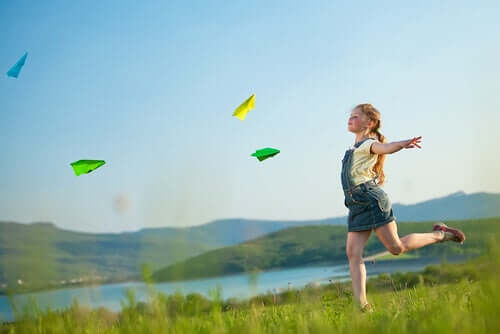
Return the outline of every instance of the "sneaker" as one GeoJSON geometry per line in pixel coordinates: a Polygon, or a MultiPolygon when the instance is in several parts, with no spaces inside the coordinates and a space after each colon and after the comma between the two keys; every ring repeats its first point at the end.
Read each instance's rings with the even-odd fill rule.
{"type": "Polygon", "coordinates": [[[364,304],[361,308],[361,312],[366,313],[372,313],[374,312],[373,307],[370,303],[368,303],[364,304]]]}
{"type": "Polygon", "coordinates": [[[465,240],[465,236],[463,232],[461,230],[449,227],[445,224],[443,222],[439,222],[434,225],[432,230],[435,231],[440,231],[444,232],[444,237],[442,241],[441,239],[441,242],[448,241],[452,240],[450,241],[458,242],[462,245],[465,240]]]}

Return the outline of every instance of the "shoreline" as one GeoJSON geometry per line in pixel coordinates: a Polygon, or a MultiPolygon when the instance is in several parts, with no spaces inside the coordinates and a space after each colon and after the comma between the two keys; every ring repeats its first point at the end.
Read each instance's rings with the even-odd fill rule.
{"type": "MultiPolygon", "coordinates": [[[[146,284],[144,280],[135,278],[98,283],[94,283],[71,284],[62,286],[48,287],[43,287],[9,293],[8,291],[0,291],[0,296],[19,296],[39,293],[72,289],[98,287],[104,287],[110,285],[125,283],[141,283],[146,284]]],[[[396,262],[403,265],[418,262],[423,262],[429,265],[433,263],[441,263],[442,257],[431,257],[395,258],[391,259],[377,260],[378,257],[387,253],[384,251],[364,258],[367,268],[379,265],[388,265],[396,262]]],[[[295,267],[275,267],[259,271],[259,272],[274,272],[286,270],[300,269],[327,266],[348,266],[348,262],[330,261],[322,261],[303,266],[295,267]]],[[[153,284],[184,282],[196,281],[221,277],[237,276],[246,274],[248,275],[252,273],[247,271],[245,272],[231,273],[213,276],[208,276],[186,279],[177,279],[162,281],[154,281],[153,284]]],[[[456,255],[448,258],[446,258],[446,262],[454,263],[467,260],[474,257],[469,257],[460,255],[456,255]]],[[[381,273],[384,271],[376,271],[381,273]]]]}

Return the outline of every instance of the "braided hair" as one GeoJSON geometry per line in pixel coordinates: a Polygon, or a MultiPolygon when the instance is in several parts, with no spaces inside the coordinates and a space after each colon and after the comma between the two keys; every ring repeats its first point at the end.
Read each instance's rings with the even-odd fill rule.
{"type": "MultiPolygon", "coordinates": [[[[374,134],[377,138],[379,142],[384,143],[386,142],[386,138],[380,131],[381,125],[380,112],[372,105],[367,103],[358,105],[353,109],[358,109],[364,114],[371,120],[375,123],[374,127],[369,132],[370,135],[374,134]]],[[[377,160],[374,166],[373,165],[373,170],[377,176],[377,184],[382,185],[385,181],[385,175],[383,169],[384,164],[386,155],[378,155],[377,160]]]]}

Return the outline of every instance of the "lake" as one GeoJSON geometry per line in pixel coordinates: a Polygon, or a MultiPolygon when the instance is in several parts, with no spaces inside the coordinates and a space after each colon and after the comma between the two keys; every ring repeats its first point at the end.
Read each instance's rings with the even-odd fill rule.
{"type": "MultiPolygon", "coordinates": [[[[223,299],[234,297],[239,298],[247,298],[259,293],[274,292],[290,288],[299,288],[311,283],[325,284],[330,281],[340,281],[349,279],[349,269],[347,264],[343,265],[306,267],[261,272],[257,277],[257,284],[251,286],[248,274],[241,274],[204,279],[154,284],[156,290],[168,294],[178,292],[185,294],[199,293],[209,297],[209,291],[221,286],[223,299]]],[[[33,297],[42,309],[49,307],[53,309],[62,309],[71,305],[73,299],[77,297],[79,304],[93,307],[98,307],[102,306],[118,312],[121,308],[120,301],[124,300],[124,292],[128,289],[134,289],[138,300],[145,301],[147,297],[147,288],[143,282],[129,282],[97,286],[70,288],[18,295],[14,297],[16,305],[22,305],[28,302],[33,297]]],[[[431,258],[429,259],[407,259],[372,262],[366,262],[367,274],[371,276],[383,273],[419,271],[431,264],[440,263],[440,258],[431,258]]],[[[0,296],[0,321],[13,321],[13,315],[7,296],[0,296]]],[[[462,259],[451,260],[447,262],[457,262],[462,259]]]]}

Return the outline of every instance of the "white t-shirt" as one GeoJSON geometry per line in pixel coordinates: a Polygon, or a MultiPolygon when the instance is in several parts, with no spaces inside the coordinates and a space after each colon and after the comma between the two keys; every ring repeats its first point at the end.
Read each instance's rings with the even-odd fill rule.
{"type": "MultiPolygon", "coordinates": [[[[379,154],[370,153],[370,149],[372,144],[378,140],[371,138],[364,142],[357,148],[353,151],[351,171],[351,179],[354,186],[369,181],[373,179],[378,175],[372,169],[376,162],[379,154]]],[[[354,148],[354,144],[351,148],[354,148]]]]}

